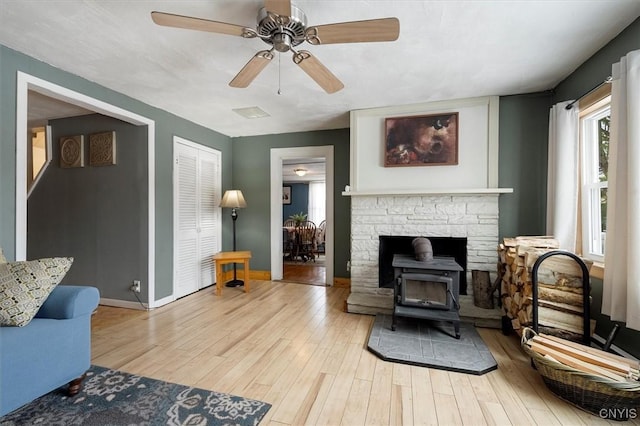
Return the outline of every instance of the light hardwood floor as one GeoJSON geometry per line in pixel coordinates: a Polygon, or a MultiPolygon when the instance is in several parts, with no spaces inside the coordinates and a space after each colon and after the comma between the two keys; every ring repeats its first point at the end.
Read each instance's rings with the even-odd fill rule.
{"type": "Polygon", "coordinates": [[[296,282],[305,284],[318,285],[324,286],[326,282],[326,269],[323,262],[319,262],[315,263],[309,260],[309,262],[291,263],[291,262],[283,264],[283,281],[296,282]]]}
{"type": "Polygon", "coordinates": [[[246,294],[235,288],[224,288],[222,297],[217,297],[212,287],[150,312],[100,306],[93,319],[93,364],[159,379],[266,401],[273,405],[260,425],[411,425],[415,424],[516,425],[540,424],[545,425],[610,424],[564,402],[548,391],[522,351],[515,336],[503,336],[499,330],[478,329],[498,363],[498,370],[479,376],[470,375],[382,361],[365,348],[373,316],[344,313],[347,290],[283,282],[251,281],[251,293],[246,294]]]}

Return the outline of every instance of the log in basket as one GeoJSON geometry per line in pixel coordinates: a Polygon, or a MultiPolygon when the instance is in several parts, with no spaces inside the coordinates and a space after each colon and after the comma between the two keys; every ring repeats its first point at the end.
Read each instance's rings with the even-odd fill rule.
{"type": "Polygon", "coordinates": [[[559,397],[594,415],[611,420],[627,420],[640,416],[640,382],[629,381],[625,382],[617,381],[596,375],[587,373],[551,359],[546,358],[529,347],[529,340],[538,334],[532,329],[527,327],[523,329],[521,345],[524,351],[530,356],[535,367],[541,375],[544,382],[549,389],[559,397]]]}

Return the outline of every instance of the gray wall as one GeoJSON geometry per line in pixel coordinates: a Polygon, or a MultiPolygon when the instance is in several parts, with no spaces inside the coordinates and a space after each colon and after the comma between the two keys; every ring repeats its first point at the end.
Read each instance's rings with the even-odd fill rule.
{"type": "MultiPolygon", "coordinates": [[[[92,115],[51,121],[52,135],[52,161],[28,200],[28,213],[27,258],[32,259],[67,255],[74,257],[74,263],[62,282],[64,284],[90,284],[98,288],[103,298],[136,300],[134,294],[128,291],[134,278],[148,283],[148,213],[148,163],[140,160],[148,158],[147,145],[147,126],[137,126],[97,114],[92,115]],[[116,165],[96,167],[89,166],[89,134],[104,131],[116,131],[116,165]],[[83,134],[85,141],[85,166],[80,168],[60,168],[60,137],[83,134]]],[[[143,287],[141,297],[144,301],[148,298],[148,288],[143,287]]]]}
{"type": "Polygon", "coordinates": [[[341,195],[345,185],[349,185],[349,146],[350,134],[349,129],[333,130],[233,138],[234,157],[233,162],[233,181],[237,189],[241,189],[247,201],[248,207],[240,211],[237,230],[238,246],[252,251],[252,268],[259,270],[270,270],[270,220],[269,216],[270,206],[270,149],[275,148],[334,145],[334,240],[335,244],[334,269],[335,277],[350,277],[345,266],[350,257],[350,199],[341,195]]]}
{"type": "MultiPolygon", "coordinates": [[[[611,64],[618,62],[622,56],[631,51],[640,49],[640,17],[620,34],[583,64],[556,87],[553,103],[576,99],[603,81],[607,76],[611,75],[611,64]]],[[[602,298],[602,281],[595,279],[591,281],[593,299],[591,312],[597,323],[596,334],[606,337],[612,329],[614,325],[607,316],[600,314],[602,298]]],[[[640,332],[627,329],[622,327],[614,343],[635,356],[640,358],[640,332]]]]}
{"type": "MultiPolygon", "coordinates": [[[[16,72],[22,71],[51,82],[143,116],[155,121],[156,125],[155,146],[155,237],[156,241],[155,300],[172,295],[173,257],[173,197],[172,193],[173,147],[173,139],[174,135],[220,150],[222,154],[222,170],[223,190],[233,186],[231,170],[232,162],[231,138],[99,85],[51,66],[8,48],[0,45],[0,231],[0,246],[5,252],[8,259],[15,259],[15,183],[16,93],[16,72]]],[[[231,248],[231,219],[224,216],[223,221],[224,248],[231,248]]],[[[117,297],[125,300],[131,295],[124,291],[117,297]]],[[[147,158],[140,158],[141,163],[147,162],[147,158]]]]}

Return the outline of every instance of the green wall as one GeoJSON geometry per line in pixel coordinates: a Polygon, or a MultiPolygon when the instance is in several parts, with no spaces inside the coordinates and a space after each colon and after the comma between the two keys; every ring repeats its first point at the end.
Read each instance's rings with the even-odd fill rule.
{"type": "MultiPolygon", "coordinates": [[[[612,64],[618,62],[622,56],[631,51],[640,49],[640,18],[638,18],[614,39],[590,58],[556,87],[553,103],[576,99],[597,85],[604,81],[606,77],[611,75],[612,64]]],[[[593,301],[591,306],[592,316],[597,320],[596,334],[606,337],[615,325],[610,321],[609,317],[601,314],[602,292],[602,280],[591,280],[593,301]]],[[[613,343],[640,359],[640,332],[621,327],[620,331],[613,343]]]]}
{"type": "MultiPolygon", "coordinates": [[[[156,247],[155,260],[155,300],[172,295],[173,259],[173,223],[172,208],[173,204],[172,185],[173,155],[172,148],[174,135],[217,149],[222,152],[223,175],[223,189],[230,188],[233,182],[231,173],[232,155],[231,138],[89,81],[51,66],[8,48],[0,45],[0,244],[9,259],[15,259],[15,149],[16,127],[16,73],[20,71],[135,113],[155,121],[155,230],[156,247]]],[[[225,231],[224,247],[231,247],[229,231],[225,231]]],[[[231,219],[224,217],[223,226],[230,231],[231,219]]]]}
{"type": "Polygon", "coordinates": [[[500,216],[499,229],[500,238],[522,235],[544,235],[545,229],[547,150],[549,114],[551,103],[551,92],[543,92],[523,95],[505,96],[500,98],[499,131],[499,187],[514,188],[513,193],[501,195],[499,201],[500,216]]]}
{"type": "MultiPolygon", "coordinates": [[[[27,259],[34,259],[59,256],[74,256],[73,265],[62,281],[63,284],[91,283],[100,290],[101,298],[136,301],[136,297],[129,289],[133,280],[148,282],[148,162],[139,160],[147,158],[148,126],[138,126],[98,114],[87,115],[50,121],[52,142],[52,160],[28,199],[27,259]],[[88,161],[90,152],[89,135],[105,131],[115,131],[116,151],[116,165],[101,167],[91,166],[88,161]],[[83,135],[85,167],[60,168],[60,137],[83,135]]],[[[148,299],[148,289],[143,285],[140,297],[144,300],[148,299]]]]}
{"type": "Polygon", "coordinates": [[[612,64],[618,62],[622,56],[631,51],[640,49],[640,18],[638,18],[605,46],[593,55],[572,73],[554,89],[554,104],[563,101],[576,99],[597,85],[603,82],[606,77],[611,75],[612,64]]]}
{"type": "Polygon", "coordinates": [[[252,251],[252,269],[263,270],[270,270],[270,179],[270,149],[275,148],[334,145],[334,151],[334,262],[334,277],[350,277],[345,266],[350,257],[350,199],[341,195],[345,185],[349,185],[349,154],[350,134],[349,129],[333,130],[233,138],[233,181],[236,188],[242,190],[247,202],[248,208],[240,210],[237,229],[238,247],[252,251]]]}

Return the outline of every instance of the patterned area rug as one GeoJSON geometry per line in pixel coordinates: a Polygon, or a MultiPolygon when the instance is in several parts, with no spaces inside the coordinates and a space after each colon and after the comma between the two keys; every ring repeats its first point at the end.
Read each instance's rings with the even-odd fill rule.
{"type": "Polygon", "coordinates": [[[71,398],[66,395],[66,386],[41,397],[0,419],[0,425],[6,426],[21,425],[165,425],[257,425],[270,408],[270,404],[237,396],[200,389],[157,380],[96,366],[92,366],[83,382],[83,389],[79,394],[71,398]]]}

